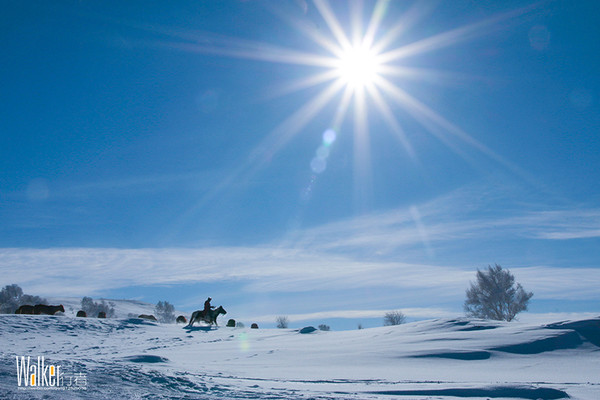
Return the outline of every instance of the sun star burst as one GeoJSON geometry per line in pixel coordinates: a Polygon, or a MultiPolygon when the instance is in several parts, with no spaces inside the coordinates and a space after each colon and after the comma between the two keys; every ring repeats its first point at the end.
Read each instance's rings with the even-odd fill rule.
{"type": "MultiPolygon", "coordinates": [[[[400,46],[393,45],[406,31],[418,25],[432,9],[418,1],[400,16],[396,15],[391,25],[385,22],[389,0],[377,0],[369,14],[364,13],[362,1],[341,2],[336,4],[350,5],[350,24],[342,24],[328,0],[313,0],[313,4],[329,33],[316,28],[316,24],[307,24],[282,12],[278,14],[328,54],[308,52],[261,42],[213,36],[206,38],[182,36],[176,46],[190,51],[283,64],[300,65],[319,70],[307,76],[279,89],[277,94],[282,95],[322,85],[321,90],[276,127],[256,148],[254,152],[220,185],[203,198],[200,205],[212,198],[232,182],[244,176],[250,177],[271,159],[273,155],[286,145],[331,103],[337,100],[337,109],[328,125],[322,128],[340,130],[348,114],[352,114],[352,127],[354,139],[354,162],[355,190],[359,197],[369,192],[370,168],[369,123],[367,113],[373,109],[401,144],[409,157],[416,160],[416,155],[398,117],[397,109],[401,109],[410,115],[430,133],[459,155],[464,156],[463,145],[472,148],[521,176],[525,175],[520,169],[512,164],[402,88],[400,84],[402,80],[453,78],[461,75],[428,69],[413,68],[402,65],[402,61],[447,47],[494,30],[499,23],[531,12],[536,6],[524,7],[493,16],[487,19],[443,32],[400,46]],[[196,42],[190,45],[190,38],[196,42]]],[[[337,132],[342,138],[345,132],[337,132]]],[[[359,204],[364,200],[355,198],[359,204]]]]}
{"type": "Polygon", "coordinates": [[[348,85],[353,88],[358,89],[372,85],[379,75],[381,68],[381,64],[376,53],[364,43],[360,45],[351,47],[344,50],[337,61],[336,71],[340,78],[348,85]]]}

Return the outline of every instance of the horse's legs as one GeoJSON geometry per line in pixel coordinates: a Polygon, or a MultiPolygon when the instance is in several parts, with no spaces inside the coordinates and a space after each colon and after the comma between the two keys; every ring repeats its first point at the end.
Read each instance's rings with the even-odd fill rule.
{"type": "Polygon", "coordinates": [[[186,326],[190,327],[192,326],[194,322],[194,318],[196,317],[197,312],[195,312],[197,311],[193,312],[190,318],[190,321],[188,325],[186,326]]]}

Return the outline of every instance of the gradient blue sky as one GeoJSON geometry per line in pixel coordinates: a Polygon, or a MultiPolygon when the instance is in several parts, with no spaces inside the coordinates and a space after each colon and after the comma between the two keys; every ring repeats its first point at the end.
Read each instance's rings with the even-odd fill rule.
{"type": "Polygon", "coordinates": [[[525,288],[534,292],[530,313],[600,312],[600,138],[600,15],[595,1],[365,1],[361,3],[292,0],[284,1],[189,1],[185,2],[5,1],[0,26],[2,43],[0,113],[0,284],[19,283],[27,293],[52,297],[61,295],[167,300],[184,310],[198,309],[209,294],[236,319],[272,326],[275,315],[289,315],[293,325],[327,322],[335,329],[381,325],[384,310],[403,309],[411,319],[460,315],[465,292],[477,269],[496,263],[510,269],[525,288]],[[333,91],[334,80],[318,79],[332,70],[313,61],[334,55],[323,43],[337,43],[336,20],[347,37],[364,35],[371,21],[378,22],[374,40],[389,57],[390,74],[381,73],[390,85],[378,87],[377,96],[366,94],[362,108],[352,95],[343,114],[345,85],[333,91]]]}

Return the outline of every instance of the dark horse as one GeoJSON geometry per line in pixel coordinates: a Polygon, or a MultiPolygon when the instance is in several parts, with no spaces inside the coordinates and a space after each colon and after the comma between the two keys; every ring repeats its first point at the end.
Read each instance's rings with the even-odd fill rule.
{"type": "Polygon", "coordinates": [[[226,310],[220,305],[217,309],[209,311],[209,316],[205,315],[204,310],[197,310],[193,312],[191,318],[190,316],[190,321],[187,327],[191,327],[195,321],[199,322],[203,321],[211,325],[216,324],[218,327],[217,318],[220,314],[227,314],[226,310]]]}
{"type": "Polygon", "coordinates": [[[65,310],[62,304],[57,306],[51,305],[38,304],[34,306],[34,314],[44,314],[53,315],[58,312],[65,312],[65,310]]]}
{"type": "Polygon", "coordinates": [[[39,304],[34,306],[28,305],[23,305],[18,308],[15,312],[15,314],[33,314],[37,315],[42,314],[54,315],[57,312],[65,312],[63,305],[55,306],[39,304]]]}

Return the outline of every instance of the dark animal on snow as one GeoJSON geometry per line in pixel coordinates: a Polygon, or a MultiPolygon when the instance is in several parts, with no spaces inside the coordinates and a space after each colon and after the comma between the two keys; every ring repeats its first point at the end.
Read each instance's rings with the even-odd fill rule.
{"type": "Polygon", "coordinates": [[[98,317],[96,318],[106,318],[106,312],[101,311],[101,312],[98,313],[98,317]]]}
{"type": "Polygon", "coordinates": [[[138,316],[138,318],[143,319],[145,319],[153,321],[157,321],[157,319],[154,315],[150,315],[142,314],[138,316]]]}
{"type": "Polygon", "coordinates": [[[30,305],[21,305],[15,312],[15,314],[34,314],[34,306],[30,305]]]}
{"type": "Polygon", "coordinates": [[[176,318],[176,323],[187,323],[187,318],[185,316],[181,315],[176,318]]]}
{"type": "Polygon", "coordinates": [[[40,304],[38,304],[34,306],[34,314],[42,314],[53,315],[58,312],[65,312],[65,310],[62,304],[57,306],[40,304]]]}
{"type": "Polygon", "coordinates": [[[252,329],[259,329],[258,324],[256,323],[252,323],[251,328],[252,329]]]}
{"type": "Polygon", "coordinates": [[[81,310],[79,310],[76,315],[78,317],[87,317],[87,315],[85,311],[81,310]]]}
{"type": "Polygon", "coordinates": [[[194,322],[198,322],[203,321],[211,325],[216,324],[218,327],[217,318],[220,314],[227,314],[226,310],[220,305],[217,309],[209,311],[208,315],[205,315],[204,310],[197,310],[193,312],[188,325],[186,326],[191,327],[194,322]]]}

